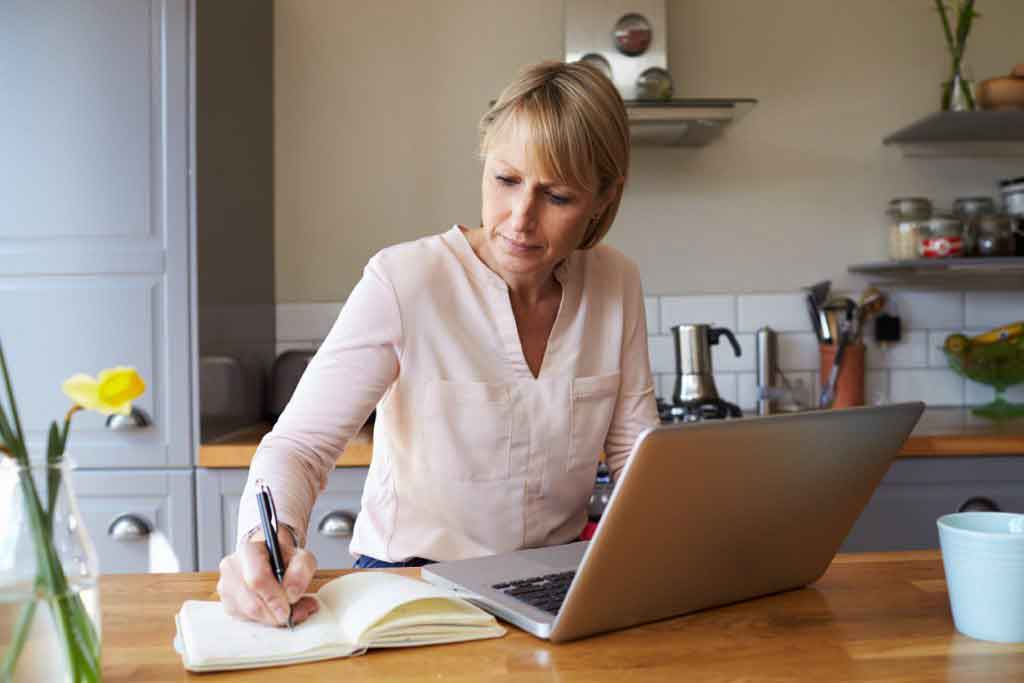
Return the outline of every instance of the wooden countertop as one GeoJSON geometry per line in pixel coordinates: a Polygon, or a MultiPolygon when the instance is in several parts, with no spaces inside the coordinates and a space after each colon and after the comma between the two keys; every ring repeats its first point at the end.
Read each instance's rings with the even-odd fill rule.
{"type": "MultiPolygon", "coordinates": [[[[154,683],[189,680],[288,682],[298,680],[417,681],[429,678],[474,682],[483,680],[620,682],[624,680],[667,681],[805,680],[810,681],[1024,681],[1024,644],[1002,644],[973,640],[954,631],[939,552],[918,552],[838,555],[823,578],[807,588],[555,646],[510,626],[508,635],[499,639],[428,647],[373,650],[359,657],[248,671],[199,674],[186,673],[171,643],[175,634],[174,615],[185,599],[215,599],[217,573],[106,575],[101,578],[104,680],[108,683],[143,681],[154,683]]],[[[345,571],[318,571],[312,589],[345,571]]],[[[419,569],[404,569],[396,571],[416,577],[419,569]]]]}
{"type": "MultiPolygon", "coordinates": [[[[995,455],[1024,455],[1024,419],[996,422],[972,415],[967,408],[928,408],[901,451],[900,457],[974,456],[995,455]]],[[[211,443],[205,443],[200,446],[199,466],[214,468],[243,468],[248,466],[260,440],[270,429],[270,424],[262,423],[227,435],[211,443]]],[[[372,427],[367,427],[351,441],[336,463],[340,467],[369,465],[372,455],[372,427]]]]}

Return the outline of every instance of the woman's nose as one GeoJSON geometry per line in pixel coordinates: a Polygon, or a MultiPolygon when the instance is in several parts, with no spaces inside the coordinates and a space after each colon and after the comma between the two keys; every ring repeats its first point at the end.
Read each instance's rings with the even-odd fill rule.
{"type": "Polygon", "coordinates": [[[525,228],[529,227],[532,223],[534,219],[538,202],[534,194],[530,192],[523,192],[516,202],[514,206],[513,214],[517,224],[525,228]]]}

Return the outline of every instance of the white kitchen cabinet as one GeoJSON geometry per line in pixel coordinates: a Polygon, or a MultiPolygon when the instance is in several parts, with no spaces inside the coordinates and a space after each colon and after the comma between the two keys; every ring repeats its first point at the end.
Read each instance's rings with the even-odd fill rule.
{"type": "Polygon", "coordinates": [[[181,570],[191,570],[195,565],[193,534],[195,515],[192,472],[188,470],[93,470],[73,472],[73,481],[81,515],[96,548],[101,573],[175,571],[167,550],[173,551],[181,570]]]}
{"type": "MultiPolygon", "coordinates": [[[[336,468],[330,475],[327,489],[319,495],[312,511],[307,538],[307,547],[316,557],[320,569],[335,569],[352,567],[355,559],[348,552],[352,526],[359,512],[362,492],[368,469],[364,467],[336,468]]],[[[248,475],[247,469],[226,469],[198,468],[196,472],[197,499],[198,559],[200,571],[216,571],[221,558],[234,548],[237,526],[239,501],[248,475]]]]}

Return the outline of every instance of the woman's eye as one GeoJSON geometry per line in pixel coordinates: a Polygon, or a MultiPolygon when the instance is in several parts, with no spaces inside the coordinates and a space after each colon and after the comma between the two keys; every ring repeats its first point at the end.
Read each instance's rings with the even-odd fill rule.
{"type": "Polygon", "coordinates": [[[504,185],[512,185],[516,184],[515,179],[507,176],[498,175],[496,178],[498,182],[504,185]]]}
{"type": "Polygon", "coordinates": [[[554,193],[548,193],[549,198],[551,202],[556,205],[562,205],[566,204],[570,202],[570,198],[566,196],[559,195],[554,193]]]}

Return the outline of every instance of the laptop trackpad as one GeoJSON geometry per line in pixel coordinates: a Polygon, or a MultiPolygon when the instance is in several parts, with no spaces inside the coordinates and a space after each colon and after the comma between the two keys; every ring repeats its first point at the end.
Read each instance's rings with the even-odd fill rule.
{"type": "Polygon", "coordinates": [[[589,542],[576,542],[564,545],[520,551],[517,555],[521,556],[550,570],[566,571],[575,569],[581,561],[589,542]]]}

